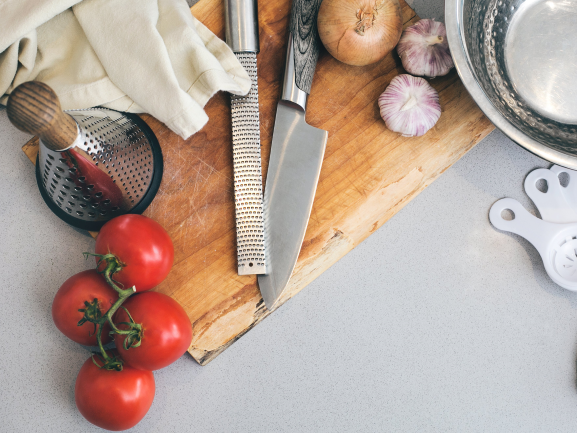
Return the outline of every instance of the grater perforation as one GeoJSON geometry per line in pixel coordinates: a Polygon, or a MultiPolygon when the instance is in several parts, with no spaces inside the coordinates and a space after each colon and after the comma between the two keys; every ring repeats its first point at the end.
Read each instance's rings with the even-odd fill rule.
{"type": "Polygon", "coordinates": [[[260,141],[260,126],[258,96],[257,69],[256,53],[236,53],[237,57],[253,82],[249,94],[243,97],[232,95],[231,100],[233,155],[237,245],[238,275],[262,274],[266,273],[265,246],[265,238],[262,211],[263,207],[260,141]]]}
{"type": "Polygon", "coordinates": [[[137,123],[135,117],[103,108],[82,110],[71,110],[66,112],[77,122],[80,136],[74,148],[77,156],[84,154],[91,164],[117,184],[122,197],[116,199],[107,197],[92,184],[87,184],[85,176],[79,176],[67,153],[50,150],[45,146],[40,146],[39,159],[39,167],[44,167],[39,178],[49,199],[60,208],[78,220],[92,224],[102,223],[117,215],[130,212],[138,205],[151,187],[154,179],[155,171],[154,157],[156,151],[148,137],[137,123]]]}

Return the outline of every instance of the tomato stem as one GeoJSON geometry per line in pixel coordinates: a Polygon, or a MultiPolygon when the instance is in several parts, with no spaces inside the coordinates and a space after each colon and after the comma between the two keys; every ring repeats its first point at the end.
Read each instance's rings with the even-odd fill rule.
{"type": "Polygon", "coordinates": [[[95,314],[92,308],[87,308],[92,304],[87,304],[84,317],[79,323],[79,326],[87,320],[98,326],[97,333],[97,341],[103,363],[103,366],[98,365],[93,356],[93,362],[101,368],[120,371],[122,370],[122,361],[115,356],[111,357],[106,353],[102,343],[102,330],[107,321],[110,325],[113,333],[127,335],[133,339],[137,338],[141,335],[141,326],[133,322],[129,324],[130,329],[126,330],[119,329],[113,322],[112,317],[125,301],[137,291],[135,285],[128,289],[121,289],[112,278],[113,274],[120,271],[124,265],[114,254],[101,255],[97,254],[84,253],[85,257],[92,256],[100,257],[97,264],[97,269],[101,268],[101,264],[105,264],[104,270],[100,271],[106,281],[118,294],[118,298],[107,312],[102,316],[95,314]],[[136,333],[138,337],[133,337],[136,333]]]}
{"type": "Polygon", "coordinates": [[[102,324],[98,327],[97,336],[97,341],[99,348],[101,352],[101,355],[104,360],[104,366],[106,366],[110,360],[110,357],[107,355],[105,350],[103,346],[101,336],[103,327],[102,324]]]}
{"type": "Polygon", "coordinates": [[[98,299],[95,298],[92,302],[84,301],[85,308],[77,310],[80,312],[84,313],[83,317],[78,321],[77,326],[81,326],[87,322],[93,323],[94,327],[94,333],[98,332],[97,331],[97,325],[102,317],[102,314],[100,310],[98,299]]]}
{"type": "MultiPolygon", "coordinates": [[[[122,297],[123,292],[127,291],[136,290],[133,288],[124,290],[117,285],[117,282],[112,279],[113,274],[121,271],[125,264],[120,261],[120,259],[111,253],[105,255],[97,254],[93,254],[85,252],[84,255],[86,259],[90,256],[98,257],[97,268],[98,272],[101,273],[109,285],[122,297]],[[103,270],[99,270],[104,262],[105,266],[103,270]]],[[[133,292],[129,293],[132,294],[133,292]]]]}
{"type": "Polygon", "coordinates": [[[125,331],[118,329],[114,323],[113,324],[112,318],[115,313],[125,300],[137,291],[134,286],[130,289],[124,290],[123,289],[121,294],[119,295],[119,299],[115,302],[104,316],[103,321],[108,321],[114,333],[123,334],[128,334],[130,331],[125,331]]]}
{"type": "Polygon", "coordinates": [[[121,322],[120,324],[128,326],[130,328],[126,331],[121,333],[127,335],[123,342],[123,346],[125,350],[129,350],[131,348],[135,348],[141,346],[142,336],[143,332],[141,324],[136,323],[126,308],[122,307],[126,313],[129,319],[129,322],[121,322]]]}

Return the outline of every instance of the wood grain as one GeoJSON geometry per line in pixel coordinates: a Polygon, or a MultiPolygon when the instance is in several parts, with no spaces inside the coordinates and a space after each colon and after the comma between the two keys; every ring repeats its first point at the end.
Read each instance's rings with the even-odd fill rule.
{"type": "Polygon", "coordinates": [[[321,44],[317,29],[317,16],[322,0],[293,0],[292,4],[290,20],[290,29],[293,40],[294,52],[295,82],[297,87],[308,94],[310,94],[315,70],[318,59],[321,44]]]}
{"type": "MultiPolygon", "coordinates": [[[[296,269],[281,303],[293,296],[376,230],[490,132],[494,128],[468,95],[455,72],[430,82],[439,92],[443,112],[438,124],[423,137],[406,138],[387,130],[379,114],[377,99],[394,76],[404,72],[398,57],[392,54],[379,63],[363,67],[350,66],[337,62],[322,47],[307,108],[307,120],[311,125],[329,131],[329,139],[311,217],[296,269]]],[[[142,116],[156,133],[164,151],[165,171],[159,193],[145,214],[157,220],[168,230],[175,243],[175,265],[167,280],[157,290],[172,296],[182,304],[193,322],[194,336],[189,352],[202,365],[209,362],[268,315],[253,276],[238,276],[236,272],[236,255],[230,109],[228,95],[218,94],[205,107],[210,120],[200,133],[184,141],[151,116],[142,116]]],[[[289,0],[259,3],[261,52],[258,57],[263,168],[266,173],[277,102],[280,97],[288,31],[289,0]]],[[[192,8],[193,14],[220,37],[224,37],[224,15],[222,1],[203,0],[192,8]]],[[[418,20],[414,12],[401,0],[404,24],[408,25],[418,20]]],[[[35,149],[32,141],[23,148],[33,159],[35,149]]]]}
{"type": "Polygon", "coordinates": [[[75,140],[78,132],[76,124],[72,117],[62,111],[58,97],[48,85],[38,81],[30,81],[21,84],[12,91],[7,104],[7,114],[11,122],[19,129],[30,134],[40,136],[47,147],[53,150],[61,150],[70,146],[75,140]]]}

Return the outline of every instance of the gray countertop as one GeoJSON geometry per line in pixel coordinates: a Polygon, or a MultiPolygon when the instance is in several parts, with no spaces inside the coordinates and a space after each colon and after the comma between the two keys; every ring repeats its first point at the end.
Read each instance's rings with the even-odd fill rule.
{"type": "MultiPolygon", "coordinates": [[[[577,425],[576,363],[577,355],[577,294],[564,290],[549,281],[537,252],[522,238],[494,230],[486,217],[491,204],[501,197],[514,197],[534,213],[535,209],[521,188],[525,175],[535,167],[549,167],[548,163],[526,152],[496,130],[374,234],[206,367],[200,367],[187,354],[174,364],[155,373],[157,389],[152,409],[133,432],[495,432],[574,432],[577,425]]],[[[83,419],[74,405],[74,383],[77,372],[88,355],[85,349],[61,336],[52,323],[50,307],[54,294],[65,279],[93,264],[85,262],[80,252],[94,250],[94,240],[60,221],[44,205],[36,185],[33,168],[19,148],[30,137],[10,126],[5,111],[0,109],[0,255],[3,259],[0,272],[0,432],[101,432],[83,419]]],[[[442,17],[442,4],[418,0],[413,3],[420,15],[442,17]]]]}

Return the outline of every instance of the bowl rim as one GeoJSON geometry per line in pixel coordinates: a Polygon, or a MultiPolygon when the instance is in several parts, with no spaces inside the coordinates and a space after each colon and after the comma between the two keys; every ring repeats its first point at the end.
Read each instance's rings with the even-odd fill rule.
{"type": "Polygon", "coordinates": [[[462,36],[464,32],[462,18],[463,0],[445,0],[445,25],[450,49],[456,69],[465,87],[474,100],[491,122],[517,144],[534,154],[550,162],[572,169],[577,170],[577,157],[555,150],[525,134],[513,125],[500,113],[487,96],[479,84],[470,62],[462,36]]]}

